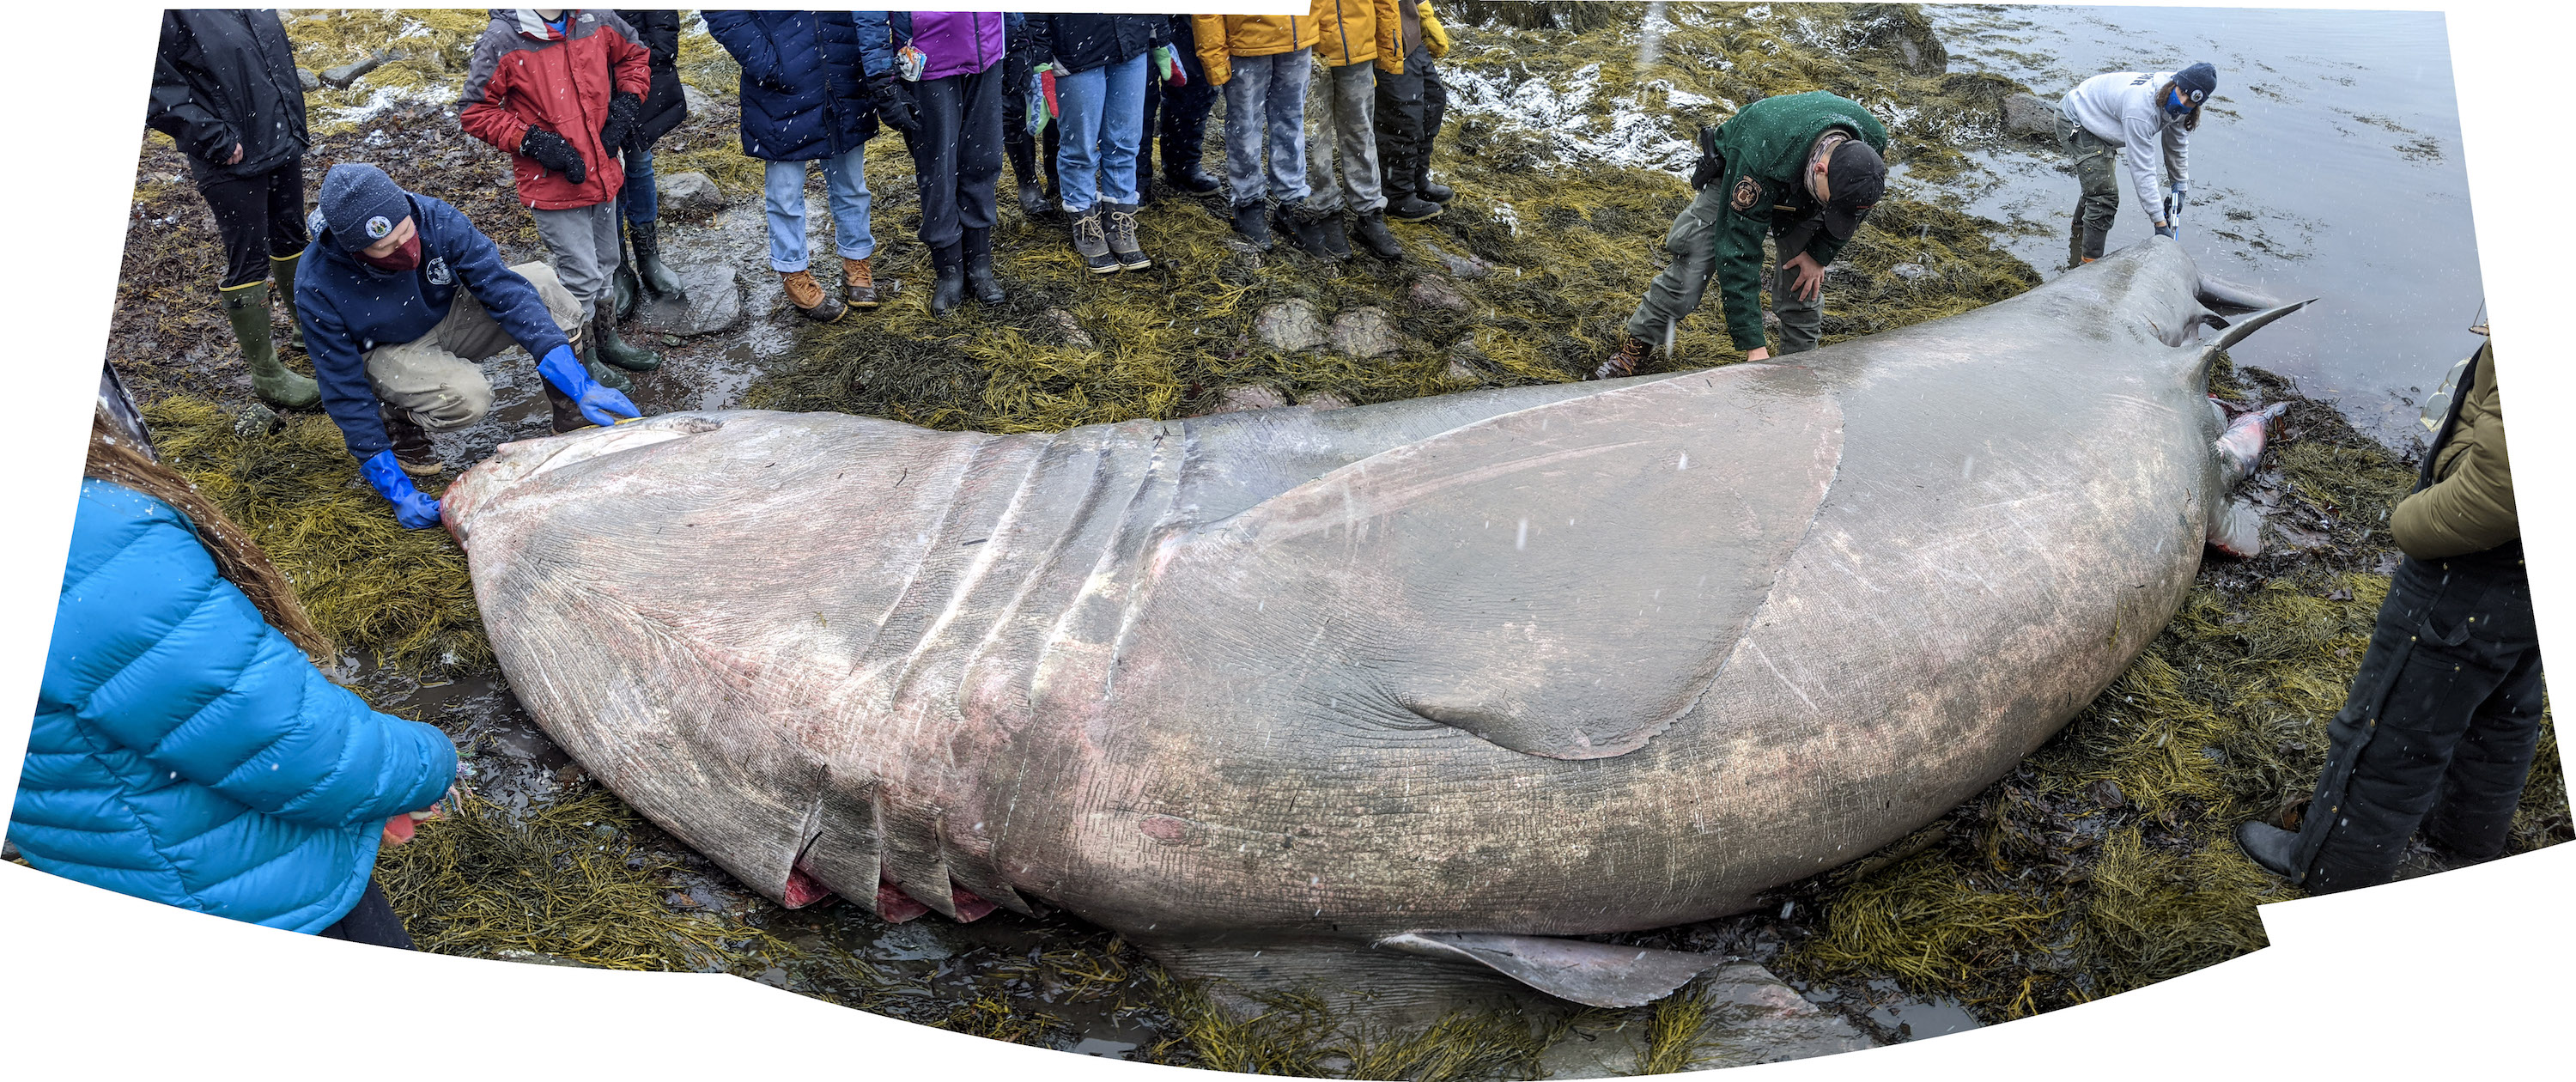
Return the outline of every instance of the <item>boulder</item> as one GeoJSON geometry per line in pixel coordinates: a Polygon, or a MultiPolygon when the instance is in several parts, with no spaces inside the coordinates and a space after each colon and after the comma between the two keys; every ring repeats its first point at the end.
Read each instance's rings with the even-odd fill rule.
{"type": "Polygon", "coordinates": [[[686,113],[693,118],[709,116],[713,104],[708,95],[694,86],[683,82],[682,92],[686,113]]]}
{"type": "Polygon", "coordinates": [[[1210,415],[1280,407],[1289,405],[1287,398],[1274,388],[1264,385],[1240,385],[1226,388],[1219,393],[1217,404],[1201,415],[1210,415]]]}
{"type": "Polygon", "coordinates": [[[1322,411],[1346,408],[1354,405],[1346,396],[1332,392],[1322,392],[1313,395],[1301,397],[1297,404],[1318,411],[1322,411]]]}
{"type": "Polygon", "coordinates": [[[2054,139],[2057,133],[2056,128],[2061,114],[2057,106],[2031,94],[2015,93],[2006,97],[2002,104],[2003,127],[2008,136],[2023,138],[2054,139]]]}
{"type": "Polygon", "coordinates": [[[1412,300],[1418,306],[1464,312],[1469,309],[1470,304],[1448,279],[1437,276],[1427,276],[1414,284],[1408,294],[1412,300]]]}
{"type": "Polygon", "coordinates": [[[686,293],[686,300],[656,299],[639,303],[635,318],[647,329],[677,336],[698,336],[729,330],[741,321],[744,310],[742,291],[736,271],[729,264],[709,263],[675,267],[686,293]]]}
{"type": "Polygon", "coordinates": [[[319,82],[333,89],[345,89],[370,72],[402,54],[380,49],[367,58],[353,63],[326,69],[319,74],[319,82]]]}
{"type": "Polygon", "coordinates": [[[1471,254],[1454,254],[1436,244],[1425,241],[1421,246],[1444,266],[1449,274],[1457,278],[1468,279],[1481,278],[1493,272],[1494,265],[1471,254]]]}
{"type": "Polygon", "coordinates": [[[297,72],[298,80],[302,90],[309,92],[321,89],[322,84],[317,74],[309,69],[298,67],[297,72]]]}
{"type": "Polygon", "coordinates": [[[1373,358],[1395,352],[1397,348],[1392,321],[1384,310],[1374,307],[1361,307],[1338,315],[1333,321],[1328,336],[1332,348],[1337,352],[1359,359],[1373,358]]]}
{"type": "Polygon", "coordinates": [[[1328,339],[1320,312],[1310,303],[1303,300],[1291,300],[1265,308],[1255,319],[1254,334],[1265,346],[1285,352],[1303,351],[1324,345],[1328,339]]]}
{"type": "Polygon", "coordinates": [[[700,172],[688,171],[657,177],[657,196],[662,207],[687,215],[712,214],[726,206],[726,200],[711,178],[700,172]]]}

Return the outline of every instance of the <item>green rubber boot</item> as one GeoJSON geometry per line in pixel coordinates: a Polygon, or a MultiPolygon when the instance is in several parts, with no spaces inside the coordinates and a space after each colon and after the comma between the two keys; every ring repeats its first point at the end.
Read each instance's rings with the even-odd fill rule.
{"type": "Polygon", "coordinates": [[[621,393],[631,393],[633,389],[632,381],[622,372],[601,362],[595,347],[596,332],[585,332],[573,344],[577,356],[583,360],[586,369],[594,380],[621,393]]]}
{"type": "Polygon", "coordinates": [[[301,325],[295,310],[295,277],[300,261],[300,253],[285,257],[270,257],[272,277],[276,283],[276,292],[288,308],[290,334],[293,347],[300,352],[305,352],[305,345],[301,336],[301,325]]]}
{"type": "Polygon", "coordinates": [[[271,332],[268,283],[263,281],[219,291],[222,305],[238,339],[258,397],[280,408],[310,408],[319,402],[318,386],[313,379],[287,370],[276,356],[271,332]]]}
{"type": "Polygon", "coordinates": [[[598,343],[599,359],[609,364],[634,372],[652,371],[661,365],[662,359],[659,354],[644,348],[625,344],[618,335],[613,314],[604,311],[594,318],[593,336],[598,343]]]}

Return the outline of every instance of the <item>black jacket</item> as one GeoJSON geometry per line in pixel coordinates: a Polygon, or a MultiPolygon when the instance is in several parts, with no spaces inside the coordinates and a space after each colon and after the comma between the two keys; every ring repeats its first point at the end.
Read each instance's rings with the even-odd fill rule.
{"type": "Polygon", "coordinates": [[[301,157],[309,144],[304,100],[291,45],[274,10],[165,10],[147,118],[149,127],[170,135],[189,157],[196,184],[202,186],[263,174],[301,157]],[[236,143],[244,150],[239,163],[224,164],[236,143]]]}
{"type": "Polygon", "coordinates": [[[1127,61],[1156,45],[1170,42],[1171,19],[1168,15],[1148,14],[1030,13],[1026,14],[1033,66],[1052,62],[1065,72],[1078,72],[1127,61]]]}
{"type": "Polygon", "coordinates": [[[681,24],[677,10],[629,10],[619,9],[615,13],[635,31],[637,39],[650,53],[651,86],[643,100],[631,146],[647,147],[683,122],[687,116],[686,103],[675,65],[681,24]]]}

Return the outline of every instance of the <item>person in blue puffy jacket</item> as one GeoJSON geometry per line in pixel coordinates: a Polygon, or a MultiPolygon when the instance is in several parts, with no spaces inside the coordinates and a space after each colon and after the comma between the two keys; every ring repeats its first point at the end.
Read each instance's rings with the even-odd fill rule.
{"type": "Polygon", "coordinates": [[[371,875],[381,843],[409,837],[411,821],[433,811],[457,778],[457,750],[437,728],[378,713],[318,670],[310,657],[331,657],[285,580],[235,525],[116,430],[103,409],[94,430],[36,711],[6,838],[38,870],[137,897],[274,928],[408,948],[411,944],[371,875]]]}

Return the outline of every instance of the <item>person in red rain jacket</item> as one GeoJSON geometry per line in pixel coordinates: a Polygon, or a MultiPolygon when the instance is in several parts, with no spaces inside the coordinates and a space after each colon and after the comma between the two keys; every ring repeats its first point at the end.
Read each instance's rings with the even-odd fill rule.
{"type": "Polygon", "coordinates": [[[619,152],[633,132],[650,79],[650,55],[630,26],[607,9],[497,9],[473,51],[460,99],[460,125],[468,133],[513,155],[518,199],[532,210],[540,237],[553,256],[559,281],[580,301],[598,360],[632,371],[647,371],[659,366],[659,355],[624,344],[617,336],[610,290],[622,255],[616,198],[625,178],[619,152]]]}

